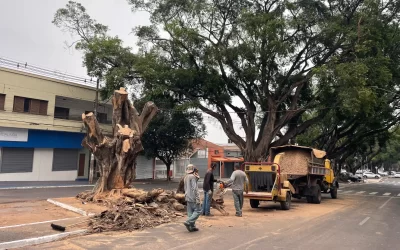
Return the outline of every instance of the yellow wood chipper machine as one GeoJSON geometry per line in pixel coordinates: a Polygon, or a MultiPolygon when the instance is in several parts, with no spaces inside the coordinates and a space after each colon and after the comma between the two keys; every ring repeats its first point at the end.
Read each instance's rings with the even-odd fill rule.
{"type": "Polygon", "coordinates": [[[282,176],[280,172],[280,168],[279,164],[275,163],[267,162],[245,162],[244,165],[244,169],[249,181],[248,192],[244,194],[244,197],[250,199],[250,204],[252,208],[257,208],[261,201],[270,201],[279,202],[283,210],[289,210],[291,205],[291,200],[292,194],[295,190],[285,176],[282,176]]]}

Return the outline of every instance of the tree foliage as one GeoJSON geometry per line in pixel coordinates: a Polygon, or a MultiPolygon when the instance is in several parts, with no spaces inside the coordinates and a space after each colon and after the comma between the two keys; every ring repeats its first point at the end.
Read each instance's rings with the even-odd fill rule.
{"type": "Polygon", "coordinates": [[[80,3],[69,1],[65,8],[58,9],[52,22],[58,27],[76,37],[78,40],[71,44],[78,50],[82,50],[84,56],[83,60],[83,64],[87,69],[89,75],[97,77],[103,80],[106,84],[101,90],[103,99],[105,99],[114,93],[114,89],[118,89],[122,87],[134,85],[134,91],[133,95],[134,99],[141,98],[134,104],[141,109],[147,101],[154,101],[161,109],[152,121],[143,136],[142,141],[145,150],[145,154],[149,157],[156,157],[163,161],[169,169],[174,159],[190,148],[190,142],[204,136],[205,130],[201,114],[192,110],[188,110],[188,106],[180,105],[176,98],[154,91],[144,93],[144,97],[139,95],[139,90],[140,77],[135,70],[135,66],[141,58],[133,53],[131,47],[124,47],[122,41],[117,37],[113,37],[107,34],[108,28],[90,17],[86,10],[80,3]]]}
{"type": "Polygon", "coordinates": [[[141,83],[146,93],[167,93],[172,97],[217,119],[227,135],[242,150],[246,160],[255,161],[263,158],[270,147],[284,144],[296,136],[299,140],[326,150],[331,157],[346,160],[358,149],[386,141],[388,129],[397,123],[400,48],[399,19],[400,2],[393,0],[331,0],[327,1],[311,0],[229,0],[225,1],[215,0],[128,0],[134,11],[146,11],[150,13],[152,25],[137,27],[133,30],[139,39],[139,52],[135,55],[115,37],[109,37],[106,33],[106,27],[98,24],[84,13],[77,13],[76,9],[85,12],[78,4],[70,2],[66,9],[57,11],[54,23],[81,37],[78,49],[84,50],[85,58],[84,63],[88,68],[89,73],[105,78],[109,89],[114,89],[120,85],[141,83]],[[239,119],[246,136],[242,138],[234,128],[235,119],[239,119]]]}
{"type": "Polygon", "coordinates": [[[101,90],[101,95],[103,99],[111,96],[114,90],[126,86],[137,85],[137,77],[134,70],[134,66],[138,57],[133,54],[130,47],[123,47],[123,41],[116,36],[114,37],[107,34],[108,27],[99,23],[90,17],[85,8],[79,3],[73,1],[69,1],[65,8],[61,8],[56,12],[52,23],[66,32],[70,33],[76,40],[70,46],[75,45],[76,49],[82,51],[84,56],[83,63],[87,70],[88,75],[99,78],[105,81],[106,85],[101,90]]]}
{"type": "Polygon", "coordinates": [[[173,164],[174,160],[188,153],[192,148],[192,142],[203,137],[205,133],[205,126],[203,123],[203,119],[201,114],[195,111],[191,111],[181,105],[169,95],[160,94],[154,95],[155,94],[142,98],[137,104],[140,106],[148,100],[152,100],[158,106],[163,107],[150,124],[143,136],[143,145],[145,149],[145,155],[150,158],[159,158],[167,167],[168,178],[171,165],[173,164]]]}
{"type": "Polygon", "coordinates": [[[150,12],[152,25],[136,28],[136,34],[140,39],[140,44],[144,53],[136,66],[148,88],[161,88],[168,90],[218,120],[229,138],[241,148],[246,160],[258,160],[263,158],[269,147],[283,144],[326,116],[328,109],[337,108],[347,116],[354,116],[358,111],[373,116],[383,100],[376,92],[375,86],[391,89],[393,65],[384,50],[394,45],[391,37],[385,36],[385,32],[396,33],[399,5],[398,1],[363,1],[359,0],[339,1],[320,1],[314,0],[292,1],[252,0],[248,1],[136,0],[129,0],[134,11],[143,10],[150,12]],[[233,114],[238,117],[246,135],[244,140],[234,130],[233,114]],[[304,115],[307,111],[313,115],[304,115]]]}

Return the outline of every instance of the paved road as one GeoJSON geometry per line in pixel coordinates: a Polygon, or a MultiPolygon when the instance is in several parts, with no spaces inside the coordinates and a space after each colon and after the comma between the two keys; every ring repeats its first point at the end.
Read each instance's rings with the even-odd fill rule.
{"type": "MultiPolygon", "coordinates": [[[[72,182],[67,184],[53,183],[45,183],[50,186],[59,185],[64,185],[69,187],[36,188],[28,189],[1,189],[5,187],[9,188],[10,184],[6,184],[0,182],[0,204],[22,201],[45,200],[49,198],[53,198],[70,197],[74,196],[80,192],[91,189],[93,187],[76,187],[73,185],[80,185],[81,183],[72,182]]],[[[156,188],[161,188],[169,190],[175,190],[179,184],[176,182],[158,181],[154,182],[142,181],[134,183],[134,186],[146,190],[150,190],[156,188]]],[[[34,185],[39,187],[45,185],[45,184],[35,182],[31,184],[30,183],[20,184],[13,184],[13,187],[20,187],[34,185]]],[[[201,190],[203,183],[199,181],[198,185],[201,190]]],[[[81,184],[87,184],[86,182],[81,184]]]]}
{"type": "MultiPolygon", "coordinates": [[[[215,250],[226,249],[236,250],[247,249],[296,249],[300,250],[319,249],[333,250],[342,249],[348,250],[369,249],[399,249],[400,239],[400,196],[400,180],[388,179],[380,183],[342,185],[338,200],[324,199],[322,205],[307,204],[303,200],[294,202],[292,211],[273,211],[260,209],[259,216],[251,221],[243,217],[242,226],[226,226],[221,228],[209,227],[203,227],[199,233],[186,233],[181,224],[170,224],[141,232],[128,233],[123,235],[117,234],[104,238],[103,234],[74,238],[64,241],[51,243],[25,249],[49,249],[75,247],[86,249],[131,249],[136,247],[142,249],[204,249],[215,250]],[[342,208],[326,214],[318,210],[326,210],[343,202],[342,208]],[[300,210],[302,214],[310,212],[310,219],[298,215],[300,210]],[[320,216],[312,216],[313,213],[320,213],[320,216]]],[[[238,219],[234,217],[226,217],[226,223],[238,219]]]]}
{"type": "Polygon", "coordinates": [[[42,200],[46,200],[50,198],[71,197],[74,196],[80,192],[88,190],[88,187],[69,187],[65,188],[49,188],[43,189],[45,188],[31,189],[18,189],[0,190],[0,203],[7,203],[25,201],[42,200]]]}

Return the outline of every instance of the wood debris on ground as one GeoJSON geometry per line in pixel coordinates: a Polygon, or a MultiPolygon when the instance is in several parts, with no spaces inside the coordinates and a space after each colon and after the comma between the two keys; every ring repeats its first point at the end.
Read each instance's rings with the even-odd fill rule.
{"type": "Polygon", "coordinates": [[[91,218],[89,222],[89,232],[99,232],[125,230],[131,231],[151,227],[157,226],[161,224],[170,222],[176,218],[184,216],[185,204],[184,194],[178,194],[172,191],[160,189],[154,189],[150,191],[146,191],[139,189],[123,189],[116,193],[106,194],[100,198],[98,195],[94,201],[94,192],[83,192],[77,195],[79,199],[86,202],[101,203],[105,205],[107,209],[91,218]]]}

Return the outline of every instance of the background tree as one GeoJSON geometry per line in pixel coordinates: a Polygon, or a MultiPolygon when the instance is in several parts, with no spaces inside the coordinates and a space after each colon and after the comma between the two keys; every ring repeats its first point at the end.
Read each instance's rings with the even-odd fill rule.
{"type": "Polygon", "coordinates": [[[123,41],[116,36],[114,37],[107,34],[108,27],[99,23],[90,17],[85,8],[79,3],[73,1],[69,1],[65,8],[61,8],[56,11],[53,21],[54,24],[65,32],[70,33],[76,40],[66,44],[70,47],[74,46],[78,50],[83,52],[83,66],[86,67],[88,75],[102,79],[106,83],[101,90],[101,97],[105,99],[112,95],[115,89],[128,86],[136,86],[138,83],[138,76],[136,75],[133,67],[138,57],[131,52],[132,48],[123,46],[123,41]]]}
{"type": "Polygon", "coordinates": [[[221,124],[228,137],[243,151],[246,160],[255,161],[264,158],[269,147],[282,145],[304,132],[312,125],[323,121],[323,134],[318,141],[340,158],[345,150],[351,150],[354,145],[348,135],[357,131],[358,138],[364,138],[365,133],[380,133],[391,126],[398,99],[396,94],[390,98],[378,89],[397,90],[399,76],[399,48],[398,15],[400,3],[394,0],[374,1],[351,0],[345,1],[334,0],[328,1],[307,0],[303,1],[223,1],[129,0],[134,11],[143,10],[150,12],[152,25],[135,28],[139,41],[140,52],[135,55],[130,52],[130,48],[124,48],[118,37],[109,37],[106,33],[107,29],[90,18],[81,5],[71,2],[56,14],[54,23],[80,37],[76,48],[84,51],[84,62],[91,74],[99,74],[107,80],[104,94],[116,86],[130,84],[142,84],[145,90],[168,93],[182,101],[216,118],[221,124]],[[235,116],[239,118],[246,137],[242,140],[233,127],[235,116]],[[383,123],[375,122],[379,119],[383,119],[383,123]]]}
{"type": "Polygon", "coordinates": [[[181,105],[170,96],[161,94],[157,95],[153,95],[142,98],[137,104],[139,108],[148,100],[154,100],[155,104],[162,108],[152,121],[143,136],[142,139],[145,150],[144,152],[147,157],[160,159],[166,166],[167,172],[167,180],[170,180],[170,169],[175,159],[189,152],[192,148],[192,142],[203,137],[205,133],[205,126],[203,123],[203,119],[201,114],[195,111],[189,111],[186,107],[181,105]]]}
{"type": "Polygon", "coordinates": [[[338,1],[319,1],[315,0],[297,1],[261,1],[257,0],[243,1],[222,1],[130,0],[134,11],[143,10],[150,13],[152,25],[136,28],[136,34],[139,38],[143,53],[135,68],[145,80],[147,88],[159,87],[172,92],[219,121],[228,137],[243,151],[245,160],[256,161],[264,158],[270,146],[280,146],[322,119],[337,100],[343,108],[356,110],[373,109],[375,103],[381,101],[370,83],[370,78],[381,87],[386,88],[391,82],[393,66],[385,56],[380,56],[375,60],[373,55],[380,55],[391,38],[385,39],[384,32],[397,28],[398,1],[364,1],[360,0],[338,1]],[[235,130],[233,124],[234,116],[238,116],[246,136],[243,140],[235,130]],[[314,116],[303,116],[306,112],[314,110],[314,116]],[[261,121],[258,125],[256,117],[261,121]]]}
{"type": "Polygon", "coordinates": [[[143,134],[142,143],[145,149],[144,154],[149,157],[156,157],[163,161],[167,167],[168,174],[174,159],[190,148],[190,141],[196,139],[203,137],[205,132],[205,127],[202,121],[202,116],[198,112],[190,111],[187,106],[179,104],[176,98],[166,95],[161,94],[156,91],[149,92],[144,98],[140,97],[141,78],[134,69],[139,57],[132,53],[131,47],[124,47],[122,41],[117,37],[112,37],[107,34],[108,28],[90,17],[87,13],[85,8],[79,3],[73,1],[69,1],[65,8],[57,10],[53,22],[56,26],[78,39],[69,45],[83,52],[83,64],[87,69],[89,75],[97,77],[105,81],[105,85],[101,90],[102,98],[105,99],[114,93],[114,89],[127,86],[133,87],[134,91],[133,99],[142,98],[134,103],[139,109],[144,108],[146,104],[153,99],[158,104],[163,107],[149,125],[148,131],[143,134]]]}

